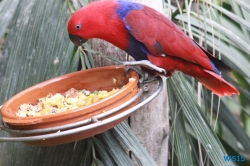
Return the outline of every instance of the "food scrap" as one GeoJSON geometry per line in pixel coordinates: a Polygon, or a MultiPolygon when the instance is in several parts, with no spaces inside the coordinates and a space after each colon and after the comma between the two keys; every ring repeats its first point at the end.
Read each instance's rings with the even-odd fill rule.
{"type": "Polygon", "coordinates": [[[111,91],[102,90],[98,91],[91,92],[88,90],[82,89],[84,90],[77,90],[73,88],[72,88],[67,91],[68,92],[62,93],[50,94],[43,98],[39,98],[37,102],[33,102],[22,104],[16,114],[16,116],[21,117],[32,117],[58,113],[63,112],[92,104],[100,100],[108,97],[117,92],[120,89],[114,89],[111,91]]]}

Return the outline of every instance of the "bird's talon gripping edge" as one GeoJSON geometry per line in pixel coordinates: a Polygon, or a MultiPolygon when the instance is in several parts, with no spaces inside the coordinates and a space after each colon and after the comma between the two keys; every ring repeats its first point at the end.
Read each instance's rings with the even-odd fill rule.
{"type": "Polygon", "coordinates": [[[134,61],[122,62],[120,63],[124,66],[142,66],[149,69],[153,70],[157,70],[156,71],[165,75],[167,75],[167,73],[165,69],[158,67],[150,62],[151,61],[146,60],[143,60],[139,61],[134,61]]]}
{"type": "Polygon", "coordinates": [[[143,71],[138,68],[134,66],[130,66],[126,67],[124,72],[126,76],[128,72],[132,70],[134,70],[139,76],[139,83],[143,83],[144,81],[148,79],[149,76],[147,72],[143,71]]]}

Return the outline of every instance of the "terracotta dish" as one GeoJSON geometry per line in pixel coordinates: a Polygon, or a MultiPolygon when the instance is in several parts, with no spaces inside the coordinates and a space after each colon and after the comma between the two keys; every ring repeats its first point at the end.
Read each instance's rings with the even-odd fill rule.
{"type": "MultiPolygon", "coordinates": [[[[100,114],[118,106],[137,94],[138,90],[138,85],[137,87],[138,80],[137,75],[134,71],[130,71],[125,77],[124,72],[124,67],[116,66],[110,66],[106,67],[103,67],[87,70],[75,72],[51,79],[31,87],[17,94],[11,98],[2,106],[1,111],[3,122],[11,128],[21,130],[42,129],[69,124],[87,119],[100,114]],[[36,102],[39,98],[47,96],[50,92],[51,94],[67,92],[66,91],[71,88],[79,89],[87,89],[91,91],[98,90],[111,90],[114,88],[120,88],[120,90],[111,96],[108,97],[90,105],[60,113],[44,115],[45,116],[29,117],[17,117],[16,113],[22,103],[36,102]]],[[[63,138],[60,137],[49,140],[33,142],[29,142],[34,145],[52,145],[75,141],[95,135],[111,128],[127,118],[126,117],[104,126],[102,126],[94,131],[89,131],[85,133],[78,133],[73,136],[67,136],[63,138]]],[[[133,104],[125,108],[114,114],[117,114],[124,111],[136,103],[133,104]]],[[[16,134],[13,136],[28,136],[26,135],[20,135],[16,134]]]]}

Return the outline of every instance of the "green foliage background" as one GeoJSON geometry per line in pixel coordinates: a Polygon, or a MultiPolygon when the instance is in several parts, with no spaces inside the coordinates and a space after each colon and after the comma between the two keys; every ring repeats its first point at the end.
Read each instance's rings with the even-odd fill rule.
{"type": "MultiPolygon", "coordinates": [[[[250,82],[250,33],[250,2],[246,0],[223,0],[219,1],[213,0],[209,1],[205,0],[196,2],[186,0],[182,2],[169,0],[164,2],[166,15],[170,17],[187,33],[206,47],[210,52],[219,57],[233,69],[233,73],[222,73],[224,78],[233,84],[241,92],[240,96],[227,97],[219,98],[200,86],[191,78],[178,73],[167,80],[167,85],[169,97],[169,104],[171,121],[170,141],[171,145],[169,165],[220,165],[231,165],[224,161],[224,155],[243,155],[249,160],[236,165],[249,165],[250,151],[250,108],[249,104],[250,98],[249,88],[250,82]]],[[[69,41],[66,27],[68,19],[74,9],[71,1],[54,0],[50,1],[28,0],[14,0],[10,1],[2,0],[0,4],[0,50],[0,105],[10,97],[24,89],[42,81],[77,70],[80,61],[90,68],[92,61],[91,56],[83,56],[75,46],[69,41]],[[59,63],[54,62],[58,59],[59,63]]],[[[33,147],[20,143],[0,142],[0,165],[111,165],[133,165],[134,161],[141,165],[155,165],[154,162],[133,134],[125,122],[116,127],[95,137],[73,143],[49,147],[33,147]],[[137,160],[131,161],[131,155],[137,160]]],[[[0,137],[9,137],[8,133],[0,130],[0,137]]],[[[84,0],[72,1],[80,6],[84,5],[84,0]]]]}

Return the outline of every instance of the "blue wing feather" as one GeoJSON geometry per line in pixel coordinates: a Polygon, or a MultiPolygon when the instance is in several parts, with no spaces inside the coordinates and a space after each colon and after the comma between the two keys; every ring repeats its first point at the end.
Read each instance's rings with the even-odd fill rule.
{"type": "Polygon", "coordinates": [[[127,1],[119,0],[118,0],[118,4],[119,4],[118,8],[116,9],[116,13],[121,20],[122,20],[124,24],[126,29],[128,30],[128,46],[125,50],[126,52],[132,56],[133,56],[134,59],[138,61],[141,60],[148,60],[147,56],[149,53],[149,52],[145,45],[141,42],[134,38],[134,37],[131,32],[129,25],[125,22],[125,19],[127,15],[130,11],[137,10],[143,10],[144,6],[139,4],[127,1]]]}

